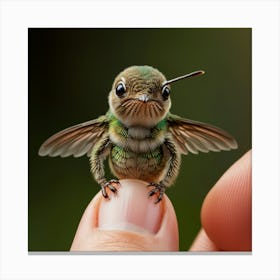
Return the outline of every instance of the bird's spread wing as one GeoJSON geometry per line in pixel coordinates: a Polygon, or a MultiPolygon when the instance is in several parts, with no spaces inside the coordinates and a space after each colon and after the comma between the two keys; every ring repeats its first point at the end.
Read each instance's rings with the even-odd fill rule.
{"type": "Polygon", "coordinates": [[[224,150],[236,149],[238,145],[235,139],[230,135],[226,132],[221,129],[211,125],[182,118],[173,114],[169,114],[167,118],[168,126],[169,130],[173,137],[182,154],[188,154],[188,152],[197,154],[199,152],[219,151],[224,150]]]}
{"type": "Polygon", "coordinates": [[[86,122],[70,127],[59,132],[54,135],[45,141],[42,145],[39,150],[39,156],[45,156],[47,155],[53,157],[58,156],[65,157],[73,155],[75,157],[79,157],[87,154],[89,155],[93,146],[100,138],[108,128],[108,122],[106,116],[102,116],[98,118],[87,122],[86,122]]]}

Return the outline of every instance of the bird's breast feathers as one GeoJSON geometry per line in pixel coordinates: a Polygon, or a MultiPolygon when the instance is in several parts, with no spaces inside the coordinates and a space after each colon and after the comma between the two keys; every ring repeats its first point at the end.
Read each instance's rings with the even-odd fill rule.
{"type": "Polygon", "coordinates": [[[164,143],[166,135],[166,129],[163,127],[148,128],[137,126],[139,127],[131,127],[127,128],[117,121],[112,123],[109,127],[109,134],[110,140],[113,144],[136,153],[144,153],[155,150],[164,143]]]}

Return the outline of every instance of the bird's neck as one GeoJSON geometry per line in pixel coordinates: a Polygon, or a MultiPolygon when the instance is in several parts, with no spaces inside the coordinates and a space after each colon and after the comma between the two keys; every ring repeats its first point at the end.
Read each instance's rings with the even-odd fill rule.
{"type": "Polygon", "coordinates": [[[139,139],[148,138],[154,136],[159,131],[165,131],[167,127],[167,124],[166,119],[161,120],[161,121],[154,126],[153,127],[137,126],[128,126],[124,124],[109,110],[107,113],[108,118],[109,116],[111,126],[116,127],[118,132],[119,131],[121,135],[126,136],[131,136],[131,138],[139,139]]]}

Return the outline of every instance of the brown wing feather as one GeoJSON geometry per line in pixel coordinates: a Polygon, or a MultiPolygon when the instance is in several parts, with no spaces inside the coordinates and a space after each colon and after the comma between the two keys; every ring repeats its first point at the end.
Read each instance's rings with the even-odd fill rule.
{"type": "Polygon", "coordinates": [[[236,140],[229,134],[221,129],[211,125],[191,120],[185,119],[175,115],[170,114],[167,118],[168,126],[171,133],[181,153],[186,154],[189,152],[197,154],[199,152],[219,151],[224,150],[236,149],[238,146],[236,140]]]}
{"type": "Polygon", "coordinates": [[[108,127],[108,122],[106,116],[101,116],[99,118],[76,125],[63,130],[55,134],[45,141],[42,145],[39,150],[39,156],[45,156],[47,155],[53,157],[58,156],[65,157],[73,155],[75,157],[79,157],[87,154],[89,155],[92,148],[97,141],[101,137],[108,127]]]}

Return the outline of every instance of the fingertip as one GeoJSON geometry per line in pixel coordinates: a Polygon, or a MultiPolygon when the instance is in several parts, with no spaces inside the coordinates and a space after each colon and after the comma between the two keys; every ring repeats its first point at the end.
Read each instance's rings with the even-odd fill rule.
{"type": "Polygon", "coordinates": [[[148,194],[147,183],[139,180],[130,180],[120,180],[121,184],[116,195],[110,193],[110,200],[105,200],[99,192],[90,203],[84,213],[75,236],[71,249],[75,251],[174,251],[178,250],[178,231],[176,215],[171,202],[165,194],[160,204],[154,204],[155,197],[148,198],[148,194]]]}
{"type": "Polygon", "coordinates": [[[251,221],[252,212],[252,190],[251,167],[251,151],[249,151],[226,171],[226,172],[211,190],[208,194],[203,203],[201,214],[201,218],[202,224],[208,236],[221,250],[232,251],[251,251],[252,229],[251,221]]]}
{"type": "Polygon", "coordinates": [[[98,222],[97,226],[101,229],[122,229],[132,230],[138,228],[139,231],[146,231],[150,233],[154,233],[158,232],[162,220],[163,210],[163,203],[156,204],[154,203],[155,197],[148,198],[148,191],[146,188],[147,183],[139,180],[132,179],[120,180],[120,186],[117,193],[110,196],[110,200],[102,200],[99,209],[98,222]]]}

